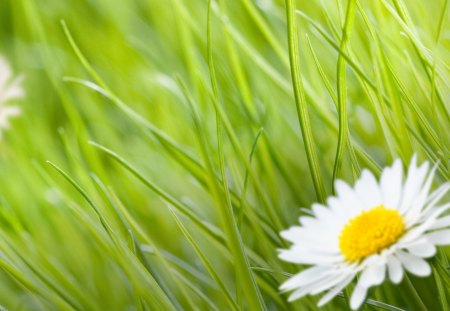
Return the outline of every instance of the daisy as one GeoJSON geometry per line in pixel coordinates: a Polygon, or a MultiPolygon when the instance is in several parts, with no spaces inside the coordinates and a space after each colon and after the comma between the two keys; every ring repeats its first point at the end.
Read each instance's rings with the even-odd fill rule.
{"type": "Polygon", "coordinates": [[[21,112],[20,108],[16,106],[6,106],[5,104],[10,100],[19,98],[23,97],[24,93],[21,84],[23,77],[19,76],[19,77],[13,79],[12,71],[8,63],[4,58],[0,57],[0,137],[1,135],[1,130],[9,127],[9,119],[10,117],[19,115],[21,112]]]}
{"type": "Polygon", "coordinates": [[[292,301],[307,295],[313,295],[327,291],[318,303],[319,307],[327,303],[340,292],[359,274],[358,281],[350,299],[351,309],[358,309],[364,301],[369,288],[381,284],[387,278],[395,284],[401,283],[405,270],[414,275],[424,277],[431,274],[430,265],[423,259],[431,257],[436,253],[436,246],[450,244],[450,216],[443,215],[450,207],[450,203],[438,204],[450,188],[449,181],[430,193],[436,166],[430,171],[428,162],[418,166],[414,155],[404,181],[401,160],[396,160],[392,166],[384,169],[379,183],[371,172],[364,170],[353,188],[341,180],[335,182],[336,196],[328,199],[326,205],[313,204],[310,216],[299,217],[300,225],[281,232],[281,236],[293,243],[292,247],[280,251],[279,257],[283,260],[294,263],[311,266],[290,278],[279,288],[283,291],[293,291],[288,301],[292,301]]]}

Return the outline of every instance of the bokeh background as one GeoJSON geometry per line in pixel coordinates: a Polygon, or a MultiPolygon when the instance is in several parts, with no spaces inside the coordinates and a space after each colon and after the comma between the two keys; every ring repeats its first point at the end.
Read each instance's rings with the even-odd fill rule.
{"type": "MultiPolygon", "coordinates": [[[[268,309],[314,309],[316,298],[309,297],[290,305],[277,289],[288,273],[295,273],[299,268],[278,261],[276,249],[288,246],[277,233],[293,224],[318,198],[307,159],[292,89],[284,1],[266,0],[214,1],[211,6],[211,36],[210,49],[217,82],[217,95],[212,85],[208,63],[207,0],[143,0],[123,1],[101,0],[1,0],[0,5],[0,54],[10,61],[15,73],[24,75],[25,98],[13,102],[23,110],[3,135],[0,147],[0,304],[9,310],[63,310],[228,309],[232,308],[251,309],[251,294],[239,273],[237,253],[233,248],[226,208],[231,206],[259,290],[268,309]],[[91,142],[109,148],[135,169],[139,177],[91,142]],[[91,206],[72,184],[46,161],[51,161],[80,186],[91,201],[91,206]],[[222,178],[226,175],[231,201],[229,205],[222,178]],[[84,58],[76,54],[68,32],[84,58]],[[168,196],[179,202],[167,205],[168,196]],[[210,274],[213,269],[222,285],[210,274]]],[[[316,0],[297,2],[301,69],[314,146],[318,155],[319,173],[326,195],[331,195],[339,128],[336,91],[339,50],[346,58],[347,113],[345,117],[350,139],[337,177],[352,183],[364,167],[376,173],[400,156],[407,165],[412,155],[439,164],[437,183],[449,180],[450,28],[448,18],[448,1],[359,1],[349,45],[343,52],[340,47],[347,1],[316,0]]],[[[444,281],[412,278],[397,288],[387,283],[373,292],[367,310],[379,308],[382,302],[403,308],[414,307],[401,288],[413,285],[429,311],[439,307],[434,291],[449,284],[446,250],[439,252],[434,268],[444,281]]],[[[347,309],[344,298],[338,298],[323,310],[347,309]]]]}

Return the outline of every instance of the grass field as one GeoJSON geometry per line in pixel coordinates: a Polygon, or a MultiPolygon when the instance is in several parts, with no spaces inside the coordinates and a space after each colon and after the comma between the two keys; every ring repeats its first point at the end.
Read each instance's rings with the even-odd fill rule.
{"type": "MultiPolygon", "coordinates": [[[[21,115],[10,119],[10,127],[2,132],[0,152],[0,305],[9,310],[316,310],[317,297],[308,296],[289,304],[287,293],[280,293],[279,285],[302,268],[279,260],[277,249],[288,247],[289,243],[280,238],[279,232],[294,224],[314,202],[323,202],[334,193],[333,184],[337,178],[353,184],[365,167],[379,177],[382,169],[399,157],[406,167],[413,155],[438,165],[434,187],[450,180],[450,37],[449,0],[358,0],[321,0],[305,1],[257,0],[219,1],[146,0],[124,1],[110,0],[0,0],[0,54],[9,61],[16,76],[23,75],[24,97],[13,100],[9,105],[20,107],[21,115]]],[[[429,278],[419,278],[409,275],[398,286],[387,282],[372,290],[362,310],[450,310],[450,247],[442,247],[430,261],[433,272],[429,278]]],[[[348,289],[320,310],[348,310],[348,289]]]]}

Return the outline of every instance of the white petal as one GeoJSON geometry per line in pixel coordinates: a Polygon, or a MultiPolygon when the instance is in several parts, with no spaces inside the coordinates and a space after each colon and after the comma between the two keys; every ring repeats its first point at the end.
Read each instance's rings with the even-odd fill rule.
{"type": "Polygon", "coordinates": [[[299,264],[311,264],[309,265],[318,264],[329,264],[343,261],[342,260],[342,256],[338,255],[332,256],[325,254],[312,253],[307,251],[302,251],[297,248],[293,248],[286,250],[282,250],[279,254],[279,258],[286,261],[299,264]]]}
{"type": "Polygon", "coordinates": [[[355,191],[358,198],[363,204],[364,209],[369,209],[377,206],[378,205],[382,204],[382,196],[377,182],[374,176],[371,172],[367,170],[363,170],[360,179],[356,182],[355,187],[355,191]]]}
{"type": "Polygon", "coordinates": [[[338,197],[343,197],[349,195],[351,195],[353,192],[352,188],[345,182],[341,180],[336,180],[335,185],[336,195],[337,193],[338,197]]]}
{"type": "Polygon", "coordinates": [[[380,186],[382,194],[383,200],[384,205],[388,208],[397,208],[402,194],[402,187],[403,169],[401,161],[397,159],[391,168],[388,168],[383,171],[380,181],[380,186]]]}
{"type": "Polygon", "coordinates": [[[354,310],[358,309],[364,301],[366,297],[367,293],[367,289],[363,287],[357,286],[353,292],[351,297],[350,304],[351,308],[354,310]]]}
{"type": "Polygon", "coordinates": [[[436,247],[426,239],[421,239],[417,241],[416,241],[406,248],[408,252],[415,256],[423,258],[428,258],[434,256],[436,252],[436,247]]]}
{"type": "Polygon", "coordinates": [[[436,221],[439,216],[450,208],[450,203],[442,206],[431,209],[426,217],[425,221],[419,225],[411,229],[404,235],[402,237],[399,241],[399,243],[404,244],[410,243],[424,234],[427,230],[429,230],[436,221]]]}
{"type": "Polygon", "coordinates": [[[388,259],[387,264],[389,277],[392,282],[392,283],[396,284],[400,283],[403,277],[403,269],[399,260],[394,256],[389,256],[388,259]]]}
{"type": "Polygon", "coordinates": [[[356,195],[355,191],[347,184],[343,181],[337,180],[335,184],[335,186],[336,192],[338,196],[338,200],[342,207],[341,211],[343,210],[347,212],[347,211],[354,210],[359,213],[362,209],[361,201],[360,201],[356,195]]]}
{"type": "Polygon", "coordinates": [[[327,202],[328,206],[332,209],[335,215],[335,224],[341,226],[341,228],[352,218],[361,213],[363,209],[362,204],[353,202],[352,201],[351,197],[340,198],[332,197],[328,197],[327,202]]]}
{"type": "Polygon", "coordinates": [[[416,221],[420,218],[421,212],[424,208],[425,204],[429,197],[429,193],[436,170],[438,166],[436,164],[432,169],[423,185],[421,187],[420,191],[416,192],[414,200],[411,203],[410,207],[406,210],[405,214],[404,214],[406,218],[410,218],[416,221]]]}
{"type": "Polygon", "coordinates": [[[331,300],[344,288],[351,282],[355,275],[353,274],[354,275],[349,275],[347,278],[337,285],[330,290],[320,299],[318,303],[318,307],[321,307],[327,303],[331,300]]]}
{"type": "MultiPolygon", "coordinates": [[[[322,280],[319,284],[319,282],[315,284],[314,285],[311,289],[310,294],[314,295],[329,289],[339,284],[348,278],[350,273],[347,271],[343,271],[343,272],[332,274],[329,278],[322,280]]],[[[356,275],[356,271],[352,271],[350,274],[352,276],[356,275]]]]}
{"type": "Polygon", "coordinates": [[[323,277],[324,274],[331,269],[321,266],[314,266],[303,271],[297,274],[289,279],[281,285],[279,289],[282,291],[288,291],[298,287],[301,287],[314,282],[323,277]]]}
{"type": "Polygon", "coordinates": [[[21,114],[21,110],[19,107],[15,106],[9,106],[7,107],[3,107],[1,110],[0,114],[2,119],[5,118],[7,118],[11,116],[17,116],[21,114]]]}
{"type": "Polygon", "coordinates": [[[423,184],[427,174],[428,173],[429,163],[425,162],[423,165],[416,169],[415,162],[415,158],[411,163],[409,168],[407,177],[404,186],[403,196],[400,204],[399,211],[401,214],[405,214],[411,207],[411,206],[416,199],[419,192],[423,184]]]}
{"type": "Polygon", "coordinates": [[[340,230],[333,225],[325,223],[320,223],[313,227],[293,227],[280,233],[281,236],[293,242],[294,243],[290,250],[293,252],[297,252],[300,254],[314,253],[325,254],[339,254],[338,238],[340,230]]]}
{"type": "Polygon", "coordinates": [[[441,230],[428,233],[424,236],[432,243],[436,245],[449,245],[450,243],[450,229],[445,229],[447,230],[441,230]]]}
{"type": "Polygon", "coordinates": [[[293,292],[293,294],[289,297],[289,301],[292,301],[304,296],[304,295],[309,294],[313,295],[333,287],[334,286],[343,279],[337,274],[331,273],[308,285],[309,286],[304,286],[293,292]]]}
{"type": "Polygon", "coordinates": [[[433,221],[433,225],[436,220],[439,217],[444,213],[450,209],[450,203],[448,203],[440,206],[434,207],[428,210],[427,215],[424,216],[425,221],[423,222],[433,221]]]}
{"type": "Polygon", "coordinates": [[[281,236],[293,242],[292,250],[301,253],[305,253],[308,249],[318,253],[339,253],[339,240],[338,238],[340,230],[333,225],[325,223],[323,224],[318,224],[315,228],[305,227],[293,227],[296,229],[291,229],[281,232],[281,236]]]}
{"type": "Polygon", "coordinates": [[[309,293],[309,289],[305,288],[301,288],[296,290],[289,296],[288,301],[291,302],[298,299],[303,297],[309,293]]]}
{"type": "Polygon", "coordinates": [[[303,216],[299,218],[299,220],[300,224],[304,227],[308,227],[312,226],[317,225],[317,221],[314,217],[308,216],[303,216]]]}
{"type": "Polygon", "coordinates": [[[446,217],[442,217],[436,220],[434,224],[430,227],[430,230],[446,228],[446,227],[450,227],[450,216],[444,216],[446,217]]]}
{"type": "Polygon", "coordinates": [[[450,189],[450,182],[446,182],[440,186],[430,194],[428,200],[427,199],[427,204],[430,204],[434,202],[432,201],[436,201],[434,203],[440,200],[450,189]]]}
{"type": "Polygon", "coordinates": [[[291,296],[290,295],[288,301],[290,302],[300,298],[308,294],[312,294],[310,293],[318,286],[329,283],[329,280],[333,278],[329,276],[328,277],[319,281],[311,286],[305,286],[301,287],[293,292],[291,296]]]}
{"type": "Polygon", "coordinates": [[[372,266],[385,264],[386,257],[378,254],[374,254],[369,256],[363,260],[362,265],[364,267],[368,267],[372,266]]]}
{"type": "Polygon", "coordinates": [[[339,248],[339,241],[337,237],[339,235],[335,233],[332,240],[319,239],[309,238],[305,238],[297,243],[299,247],[308,252],[313,253],[318,255],[335,256],[341,255],[341,252],[339,248]]]}
{"type": "Polygon", "coordinates": [[[312,206],[312,210],[317,219],[325,219],[329,218],[332,214],[331,210],[327,207],[323,205],[315,203],[312,206]]]}
{"type": "Polygon", "coordinates": [[[24,93],[23,89],[20,86],[21,80],[23,79],[19,78],[21,79],[17,79],[10,84],[7,88],[0,93],[0,102],[3,103],[8,101],[12,99],[15,99],[23,97],[24,93]]]}
{"type": "Polygon", "coordinates": [[[429,265],[426,261],[421,258],[415,256],[402,251],[397,252],[397,254],[398,260],[400,260],[402,264],[405,268],[407,270],[411,273],[417,276],[422,276],[422,277],[430,275],[431,271],[431,269],[429,265]]]}
{"type": "Polygon", "coordinates": [[[298,241],[302,238],[301,232],[301,228],[297,226],[293,226],[286,230],[280,232],[280,236],[289,241],[294,243],[298,241]]]}
{"type": "Polygon", "coordinates": [[[383,263],[382,265],[377,265],[371,266],[365,269],[362,273],[358,283],[358,286],[369,288],[373,286],[381,284],[384,280],[385,277],[386,267],[383,263]]]}
{"type": "Polygon", "coordinates": [[[423,211],[423,214],[425,214],[430,210],[434,208],[435,206],[450,189],[450,184],[448,181],[430,194],[426,203],[427,205],[423,211]]]}

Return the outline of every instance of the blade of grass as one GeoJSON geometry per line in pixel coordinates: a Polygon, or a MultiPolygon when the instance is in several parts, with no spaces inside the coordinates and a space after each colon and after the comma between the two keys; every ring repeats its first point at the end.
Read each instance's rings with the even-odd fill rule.
{"type": "Polygon", "coordinates": [[[115,160],[123,167],[133,175],[145,185],[157,194],[165,201],[176,208],[180,212],[186,216],[191,220],[204,232],[209,236],[220,243],[223,239],[219,229],[212,225],[212,224],[201,221],[199,217],[192,212],[187,206],[180,202],[147,178],[146,178],[141,174],[130,164],[116,153],[109,149],[101,145],[94,142],[90,142],[91,145],[103,152],[115,160]]]}
{"type": "MultiPolygon", "coordinates": [[[[339,172],[342,166],[345,149],[348,147],[348,131],[349,133],[347,117],[347,93],[346,70],[346,59],[339,53],[337,65],[337,87],[338,109],[339,123],[338,142],[333,170],[333,178],[332,176],[333,188],[335,180],[339,177],[339,172]]],[[[340,50],[345,51],[349,42],[354,22],[354,18],[356,6],[356,0],[349,0],[347,6],[346,14],[340,46],[340,50]]]]}
{"type": "MultiPolygon", "coordinates": [[[[175,295],[169,286],[167,286],[160,273],[145,257],[142,252],[139,241],[136,239],[132,229],[127,222],[125,217],[121,214],[119,207],[115,203],[102,181],[95,174],[91,174],[92,179],[100,192],[112,208],[124,229],[128,234],[131,240],[130,243],[130,249],[136,256],[136,257],[155,279],[161,288],[167,295],[174,304],[176,308],[180,310],[183,309],[180,305],[189,306],[189,308],[193,308],[194,304],[184,290],[184,288],[173,275],[172,273],[167,273],[167,271],[171,271],[171,267],[166,261],[157,248],[155,248],[155,255],[162,264],[166,275],[168,275],[172,281],[176,284],[182,295],[175,295]]],[[[147,239],[145,243],[152,243],[151,239],[147,239]]]]}
{"type": "Polygon", "coordinates": [[[301,129],[309,166],[316,193],[317,200],[320,202],[325,202],[326,195],[316,151],[308,112],[308,107],[305,98],[305,91],[304,91],[302,78],[300,72],[300,66],[298,42],[297,27],[295,16],[295,8],[293,0],[285,0],[287,20],[288,39],[290,64],[292,83],[297,111],[298,118],[301,129]]]}
{"type": "MultiPolygon", "coordinates": [[[[225,170],[225,164],[222,139],[223,134],[222,125],[222,121],[216,109],[216,119],[217,141],[219,157],[219,163],[221,174],[223,190],[225,197],[224,208],[228,213],[225,213],[227,225],[230,225],[229,232],[233,235],[229,238],[236,241],[232,245],[236,247],[235,254],[237,264],[242,265],[236,271],[236,287],[237,293],[242,291],[246,296],[249,307],[254,310],[265,310],[265,304],[255,280],[252,271],[250,270],[249,263],[245,249],[232,208],[232,204],[225,170]]],[[[207,29],[207,55],[211,84],[215,99],[219,101],[218,89],[213,58],[211,36],[211,10],[212,0],[208,0],[207,29]]]]}
{"type": "MultiPolygon", "coordinates": [[[[60,168],[56,165],[49,161],[46,162],[50,165],[68,181],[81,195],[88,203],[91,208],[92,208],[99,219],[101,224],[108,236],[114,244],[118,251],[123,255],[127,254],[123,252],[123,248],[121,243],[117,241],[117,238],[113,230],[106,219],[97,206],[87,193],[76,181],[60,168]]],[[[152,289],[155,305],[160,305],[169,310],[176,309],[172,303],[167,295],[156,281],[154,278],[154,276],[149,273],[147,278],[152,289]]],[[[116,258],[123,260],[120,256],[116,258]]],[[[144,271],[149,272],[148,269],[144,271]]]]}
{"type": "Polygon", "coordinates": [[[233,299],[231,295],[225,285],[222,281],[220,277],[215,271],[214,267],[210,263],[206,256],[203,253],[195,241],[191,236],[173,209],[168,204],[168,208],[177,224],[178,228],[179,228],[183,235],[195,251],[212,278],[216,283],[219,287],[224,295],[229,305],[232,310],[239,310],[239,308],[233,299]]]}

